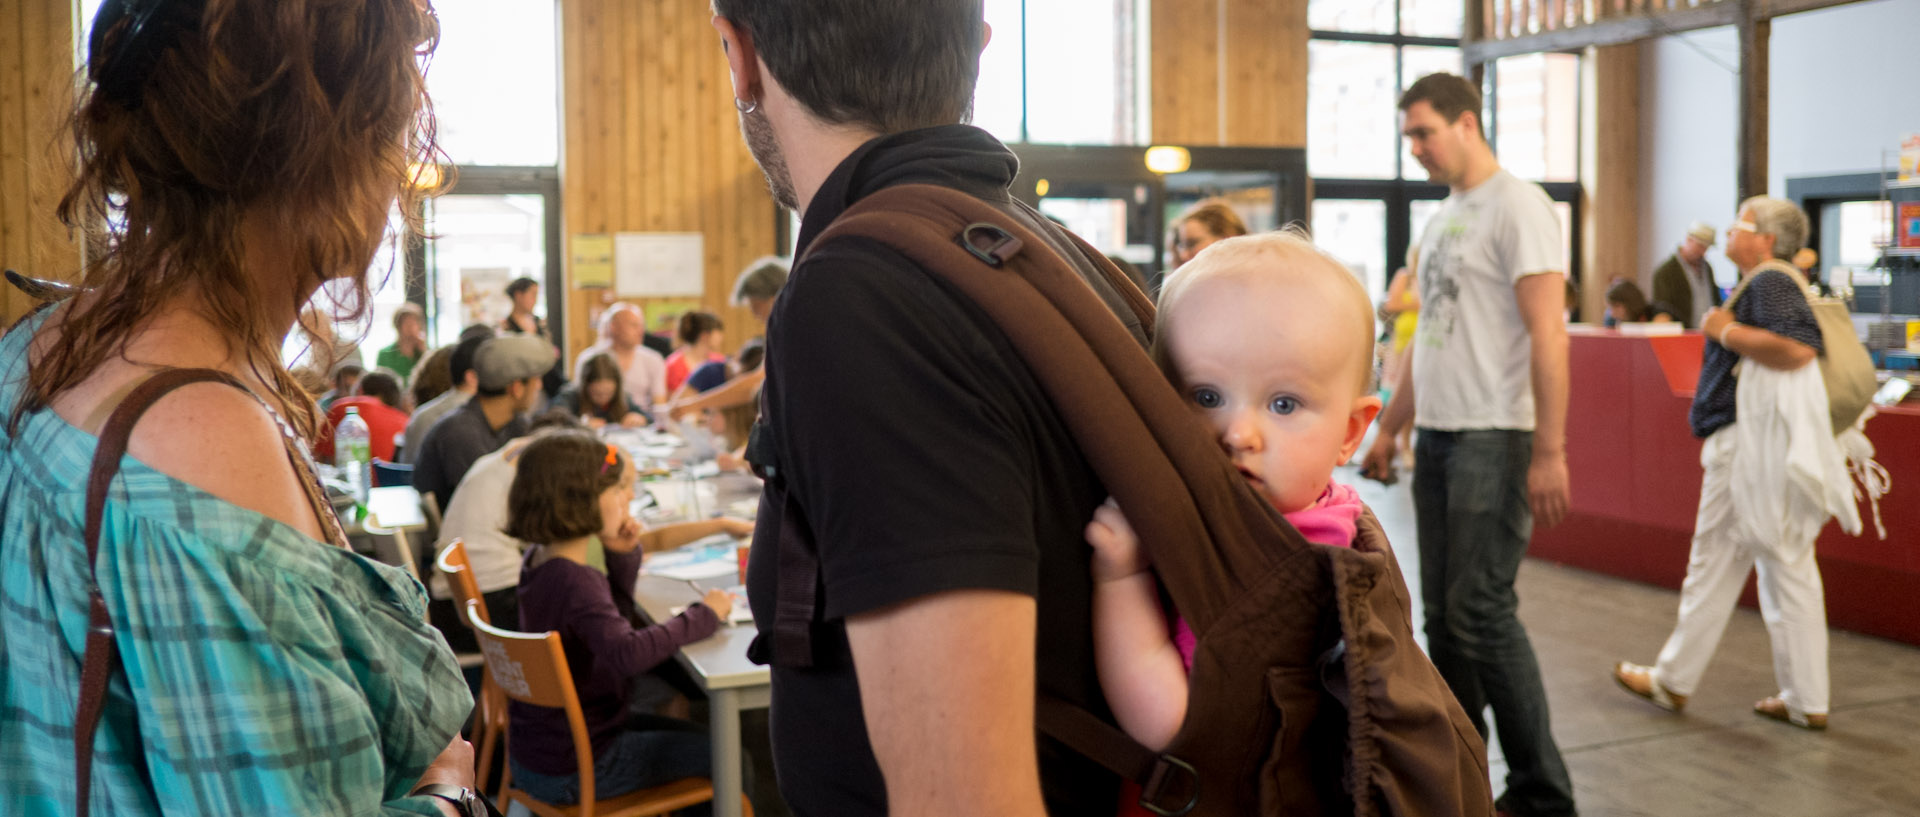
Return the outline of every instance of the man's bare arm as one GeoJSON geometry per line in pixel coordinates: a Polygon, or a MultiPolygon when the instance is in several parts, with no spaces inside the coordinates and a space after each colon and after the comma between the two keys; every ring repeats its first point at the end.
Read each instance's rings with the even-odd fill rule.
{"type": "Polygon", "coordinates": [[[1523,277],[1514,284],[1521,315],[1531,339],[1531,377],[1536,416],[1531,463],[1528,476],[1529,501],[1537,524],[1547,529],[1559,524],[1570,504],[1570,481],[1565,455],[1565,442],[1570,380],[1568,356],[1569,341],[1563,316],[1565,301],[1565,278],[1556,272],[1523,277]]]}
{"type": "Polygon", "coordinates": [[[896,817],[1045,816],[1038,775],[1034,719],[1036,606],[1033,598],[1005,591],[963,590],[940,593],[848,618],[847,627],[869,736],[886,784],[890,813],[896,817]]]}

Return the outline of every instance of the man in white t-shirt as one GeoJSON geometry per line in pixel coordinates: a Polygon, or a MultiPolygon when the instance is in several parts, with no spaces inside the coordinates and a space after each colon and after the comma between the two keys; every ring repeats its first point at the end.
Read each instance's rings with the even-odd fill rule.
{"type": "Polygon", "coordinates": [[[1410,420],[1418,427],[1414,484],[1423,603],[1430,656],[1484,738],[1488,732],[1483,713],[1490,704],[1509,772],[1499,810],[1520,817],[1562,817],[1575,814],[1570,778],[1554,740],[1537,660],[1518,617],[1514,584],[1535,520],[1550,528],[1565,515],[1570,491],[1564,448],[1568,387],[1567,338],[1563,317],[1565,282],[1559,224],[1544,190],[1501,169],[1480,128],[1481,95],[1468,80],[1451,74],[1433,74],[1408,87],[1400,102],[1403,130],[1414,156],[1452,194],[1429,223],[1419,245],[1420,320],[1405,375],[1393,394],[1363,467],[1369,476],[1390,476],[1398,432],[1410,420]]]}

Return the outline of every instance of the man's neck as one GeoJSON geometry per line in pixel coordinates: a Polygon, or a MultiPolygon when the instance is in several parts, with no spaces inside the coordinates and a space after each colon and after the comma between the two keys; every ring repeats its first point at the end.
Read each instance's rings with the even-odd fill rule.
{"type": "Polygon", "coordinates": [[[831,125],[820,122],[789,97],[770,95],[768,115],[775,125],[775,132],[787,164],[799,211],[803,216],[828,176],[854,151],[880,134],[868,129],[851,125],[831,125]]]}
{"type": "Polygon", "coordinates": [[[515,399],[510,395],[503,395],[495,397],[487,397],[479,398],[480,409],[490,428],[496,432],[508,424],[518,413],[518,409],[515,399]]]}
{"type": "Polygon", "coordinates": [[[1478,187],[1500,171],[1501,167],[1491,150],[1484,145],[1469,147],[1467,162],[1460,179],[1451,186],[1451,192],[1456,195],[1468,192],[1478,187]]]}

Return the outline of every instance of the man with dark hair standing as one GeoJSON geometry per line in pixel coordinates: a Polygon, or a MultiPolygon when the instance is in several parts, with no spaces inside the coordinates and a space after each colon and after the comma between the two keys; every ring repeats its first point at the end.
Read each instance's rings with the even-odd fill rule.
{"type": "Polygon", "coordinates": [[[1145,335],[1100,271],[1056,227],[1009,195],[1017,160],[986,132],[965,125],[987,31],[980,0],[714,0],[715,16],[745,137],[778,202],[803,214],[796,265],[769,318],[763,417],[748,457],[771,472],[750,565],[749,596],[763,635],[753,654],[766,657],[781,585],[777,547],[782,520],[801,527],[819,566],[811,634],[812,666],[773,666],[772,733],[780,787],[798,815],[995,815],[999,817],[1114,813],[1118,778],[1034,731],[1035,692],[1103,713],[1091,648],[1091,581],[1082,530],[1106,494],[1038,383],[998,328],[977,309],[897,253],[858,238],[812,246],[833,219],[867,195],[900,184],[933,183],[976,196],[1036,234],[1090,282],[1144,345],[1145,335]]]}
{"type": "Polygon", "coordinates": [[[1466,78],[1437,73],[1417,80],[1401,97],[1402,129],[1413,155],[1451,193],[1420,239],[1421,316],[1400,383],[1383,415],[1363,472],[1381,478],[1391,473],[1398,432],[1410,421],[1416,424],[1414,487],[1425,628],[1432,660],[1484,738],[1488,731],[1483,712],[1490,705],[1510,772],[1497,808],[1518,817],[1564,817],[1575,813],[1570,779],[1554,738],[1537,658],[1519,618],[1514,583],[1535,522],[1551,528],[1565,515],[1570,493],[1564,444],[1568,391],[1568,342],[1563,319],[1566,287],[1558,222],[1545,191],[1502,170],[1480,128],[1481,95],[1466,78]]]}

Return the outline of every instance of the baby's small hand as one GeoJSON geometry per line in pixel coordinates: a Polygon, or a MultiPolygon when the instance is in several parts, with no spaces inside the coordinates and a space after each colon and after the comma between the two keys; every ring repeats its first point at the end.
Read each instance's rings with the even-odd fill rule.
{"type": "Polygon", "coordinates": [[[1093,579],[1098,582],[1110,581],[1138,574],[1147,568],[1148,560],[1139,546],[1138,537],[1115,501],[1111,498],[1096,509],[1094,518],[1087,527],[1085,535],[1094,552],[1091,567],[1093,579]]]}

